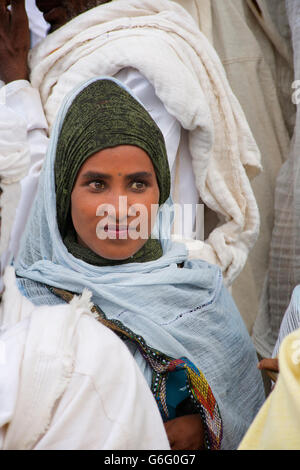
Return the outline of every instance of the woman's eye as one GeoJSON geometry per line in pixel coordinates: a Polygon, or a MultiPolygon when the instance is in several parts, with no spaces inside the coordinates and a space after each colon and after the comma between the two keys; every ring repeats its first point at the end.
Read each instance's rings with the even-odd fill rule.
{"type": "Polygon", "coordinates": [[[145,189],[146,188],[146,184],[143,182],[136,181],[132,183],[131,186],[132,189],[137,191],[141,191],[145,189]]]}
{"type": "Polygon", "coordinates": [[[101,190],[105,189],[105,183],[100,181],[92,181],[94,182],[90,182],[89,185],[92,189],[97,190],[101,190]]]}

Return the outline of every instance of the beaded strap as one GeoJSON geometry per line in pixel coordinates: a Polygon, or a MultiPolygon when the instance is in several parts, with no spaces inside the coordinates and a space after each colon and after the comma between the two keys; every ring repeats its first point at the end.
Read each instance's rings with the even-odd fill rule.
{"type": "MultiPolygon", "coordinates": [[[[136,334],[124,325],[118,320],[109,320],[101,309],[97,305],[93,305],[91,311],[96,319],[104,325],[113,331],[122,339],[128,339],[136,344],[144,358],[152,369],[152,380],[151,389],[160,411],[163,420],[167,422],[169,415],[166,399],[166,386],[168,374],[173,371],[184,370],[186,374],[186,383],[189,394],[195,408],[200,413],[205,430],[205,448],[212,450],[220,450],[223,431],[222,420],[217,402],[209,385],[203,373],[190,361],[186,358],[175,359],[147,345],[143,337],[136,334]]],[[[58,296],[68,303],[71,301],[75,294],[58,288],[47,286],[52,293],[58,296]]]]}

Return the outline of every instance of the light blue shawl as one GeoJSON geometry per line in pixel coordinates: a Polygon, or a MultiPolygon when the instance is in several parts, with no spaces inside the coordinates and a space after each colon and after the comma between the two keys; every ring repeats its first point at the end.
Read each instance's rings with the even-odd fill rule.
{"type": "Polygon", "coordinates": [[[217,401],[223,422],[223,433],[222,448],[235,450],[264,400],[264,394],[260,373],[256,367],[256,354],[248,333],[232,299],[224,286],[219,268],[202,261],[188,261],[185,246],[169,240],[169,220],[163,210],[171,204],[170,199],[158,215],[155,232],[162,242],[163,256],[152,262],[100,267],[90,265],[72,256],[63,243],[56,223],[56,202],[54,178],[54,165],[58,135],[65,115],[73,99],[83,88],[96,79],[92,79],[80,86],[66,98],[58,114],[51,136],[50,143],[40,180],[38,192],[24,235],[19,256],[16,262],[17,275],[26,279],[22,291],[35,303],[54,303],[58,300],[43,284],[80,294],[87,287],[93,294],[93,303],[98,304],[109,319],[117,319],[125,326],[144,338],[148,345],[174,358],[187,357],[203,372],[217,401]],[[177,266],[184,262],[183,269],[177,266]]]}

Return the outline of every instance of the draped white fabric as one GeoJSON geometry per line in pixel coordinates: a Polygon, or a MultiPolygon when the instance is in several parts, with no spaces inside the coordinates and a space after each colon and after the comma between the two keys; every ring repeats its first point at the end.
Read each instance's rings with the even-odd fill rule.
{"type": "Polygon", "coordinates": [[[94,319],[90,312],[90,295],[86,290],[81,297],[74,298],[70,305],[61,305],[36,307],[18,291],[14,271],[10,266],[4,274],[5,289],[0,309],[0,450],[88,450],[169,449],[168,439],[156,404],[148,386],[127,348],[117,336],[94,319]]]}

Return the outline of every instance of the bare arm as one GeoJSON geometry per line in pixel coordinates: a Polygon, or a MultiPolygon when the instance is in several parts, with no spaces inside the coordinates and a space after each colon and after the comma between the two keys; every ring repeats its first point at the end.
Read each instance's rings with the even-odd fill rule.
{"type": "Polygon", "coordinates": [[[279,368],[278,359],[276,358],[265,358],[261,360],[258,365],[258,368],[262,370],[269,370],[275,372],[279,372],[279,368]]]}
{"type": "Polygon", "coordinates": [[[5,84],[15,80],[28,79],[28,71],[27,58],[30,45],[30,35],[27,15],[25,8],[25,0],[13,0],[9,1],[5,0],[0,0],[0,80],[4,81],[5,84]],[[6,8],[11,3],[11,12],[6,8]]]}
{"type": "Polygon", "coordinates": [[[279,371],[279,365],[278,358],[263,358],[258,364],[258,369],[267,371],[266,372],[266,373],[273,382],[276,382],[279,371]]]}

